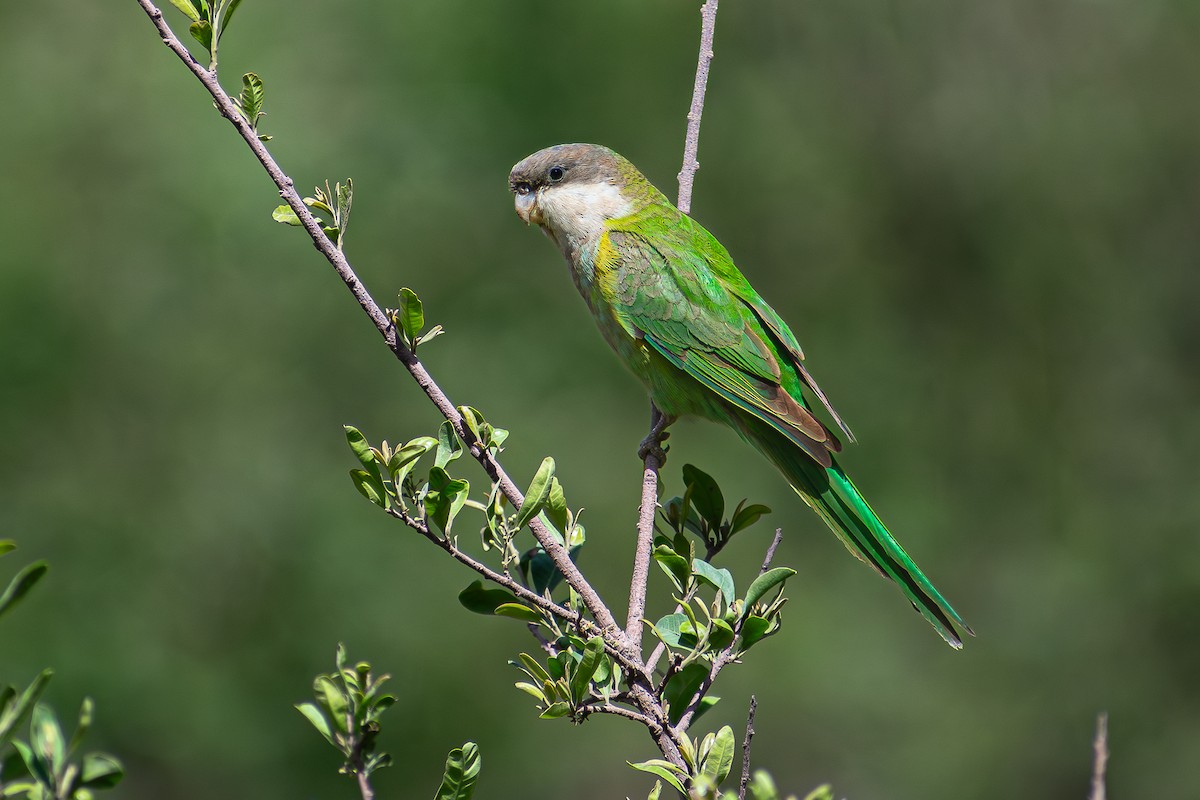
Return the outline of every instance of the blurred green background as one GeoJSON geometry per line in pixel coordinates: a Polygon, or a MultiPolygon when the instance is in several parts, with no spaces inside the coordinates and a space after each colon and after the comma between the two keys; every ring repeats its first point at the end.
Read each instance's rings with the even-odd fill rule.
{"type": "MultiPolygon", "coordinates": [[[[747,495],[777,510],[732,547],[726,563],[743,577],[755,568],[774,524],[788,532],[777,562],[798,568],[784,631],[726,674],[708,723],[741,726],[751,690],[760,698],[754,760],[795,793],[828,780],[849,799],[1084,797],[1095,713],[1111,712],[1113,797],[1195,798],[1200,790],[1200,474],[1200,312],[1200,5],[1191,0],[1000,0],[990,3],[762,0],[721,6],[693,209],[802,339],[811,367],[862,441],[844,459],[873,504],[979,634],[961,654],[950,651],[888,584],[855,562],[762,459],[724,431],[686,421],[676,427],[666,478],[673,494],[684,462],[710,470],[735,499],[747,495]]],[[[472,577],[364,502],[350,485],[343,422],[392,440],[430,433],[439,420],[301,232],[271,222],[275,188],[133,2],[0,4],[0,67],[6,111],[0,129],[0,442],[0,534],[53,563],[50,577],[0,631],[0,674],[14,684],[53,664],[52,701],[67,715],[86,692],[99,704],[94,745],[120,754],[130,770],[123,798],[350,798],[333,754],[294,709],[339,642],[393,674],[400,695],[382,742],[403,764],[378,775],[381,797],[432,797],[446,750],[474,738],[484,753],[481,798],[644,797],[649,784],[623,762],[653,755],[649,737],[629,723],[599,718],[578,729],[536,720],[505,659],[532,644],[518,624],[467,614],[454,597],[472,577]]],[[[647,409],[644,394],[604,348],[553,247],[515,218],[504,180],[512,163],[549,143],[592,140],[614,146],[674,196],[699,28],[698,2],[350,3],[253,0],[244,4],[221,50],[225,85],[252,69],[265,79],[271,148],[300,187],[353,175],[357,194],[347,253],[382,304],[410,285],[449,334],[425,349],[427,364],[456,402],[473,404],[513,434],[504,462],[521,483],[549,453],[591,534],[583,565],[614,607],[624,603],[647,409]]]]}

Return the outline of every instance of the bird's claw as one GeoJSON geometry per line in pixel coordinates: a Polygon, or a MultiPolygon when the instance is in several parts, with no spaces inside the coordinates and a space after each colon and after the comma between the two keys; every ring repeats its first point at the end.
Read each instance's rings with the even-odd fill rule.
{"type": "Polygon", "coordinates": [[[671,434],[667,431],[661,431],[653,432],[642,440],[639,446],[638,455],[639,459],[645,461],[649,456],[653,455],[657,460],[660,467],[665,464],[668,448],[670,447],[662,445],[671,434]]]}

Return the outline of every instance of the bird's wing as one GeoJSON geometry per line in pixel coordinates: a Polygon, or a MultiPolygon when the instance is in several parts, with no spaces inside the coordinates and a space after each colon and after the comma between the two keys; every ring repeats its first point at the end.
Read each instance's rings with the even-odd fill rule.
{"type": "Polygon", "coordinates": [[[785,388],[786,379],[779,357],[781,349],[790,365],[794,358],[756,309],[742,297],[730,291],[708,265],[705,251],[690,246],[686,239],[628,230],[609,230],[606,251],[616,256],[606,272],[607,296],[621,322],[673,364],[728,401],[774,427],[824,465],[830,465],[830,451],[841,450],[836,437],[810,413],[797,389],[795,396],[785,388]]]}
{"type": "Polygon", "coordinates": [[[782,351],[802,382],[815,396],[852,443],[856,440],[854,434],[838,413],[806,367],[802,349],[789,327],[767,303],[758,294],[734,264],[730,255],[714,236],[693,220],[692,238],[709,267],[727,289],[749,307],[782,351]]]}

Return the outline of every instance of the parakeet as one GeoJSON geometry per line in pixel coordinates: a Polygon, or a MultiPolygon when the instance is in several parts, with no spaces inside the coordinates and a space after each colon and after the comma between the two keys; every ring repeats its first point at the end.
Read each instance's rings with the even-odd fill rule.
{"type": "Polygon", "coordinates": [[[765,455],[854,555],[896,583],[913,605],[952,647],[961,648],[960,632],[973,633],[888,531],[833,456],[843,448],[836,434],[813,414],[806,392],[819,403],[851,442],[854,437],[805,367],[803,351],[788,326],[756,292],[715,237],[687,215],[683,214],[626,159],[606,147],[589,144],[565,144],[544,149],[515,164],[508,179],[518,216],[528,224],[538,224],[565,256],[576,286],[609,346],[646,386],[655,407],[670,420],[690,414],[725,424],[765,455]]]}

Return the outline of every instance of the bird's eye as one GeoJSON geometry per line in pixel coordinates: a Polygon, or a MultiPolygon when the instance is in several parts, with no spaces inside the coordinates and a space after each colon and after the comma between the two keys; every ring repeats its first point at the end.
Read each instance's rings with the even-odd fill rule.
{"type": "Polygon", "coordinates": [[[515,192],[519,195],[528,195],[532,190],[531,185],[527,182],[520,182],[515,185],[515,192]]]}
{"type": "Polygon", "coordinates": [[[559,182],[564,178],[565,172],[564,168],[560,166],[554,166],[549,169],[548,174],[549,180],[552,182],[559,182]]]}

